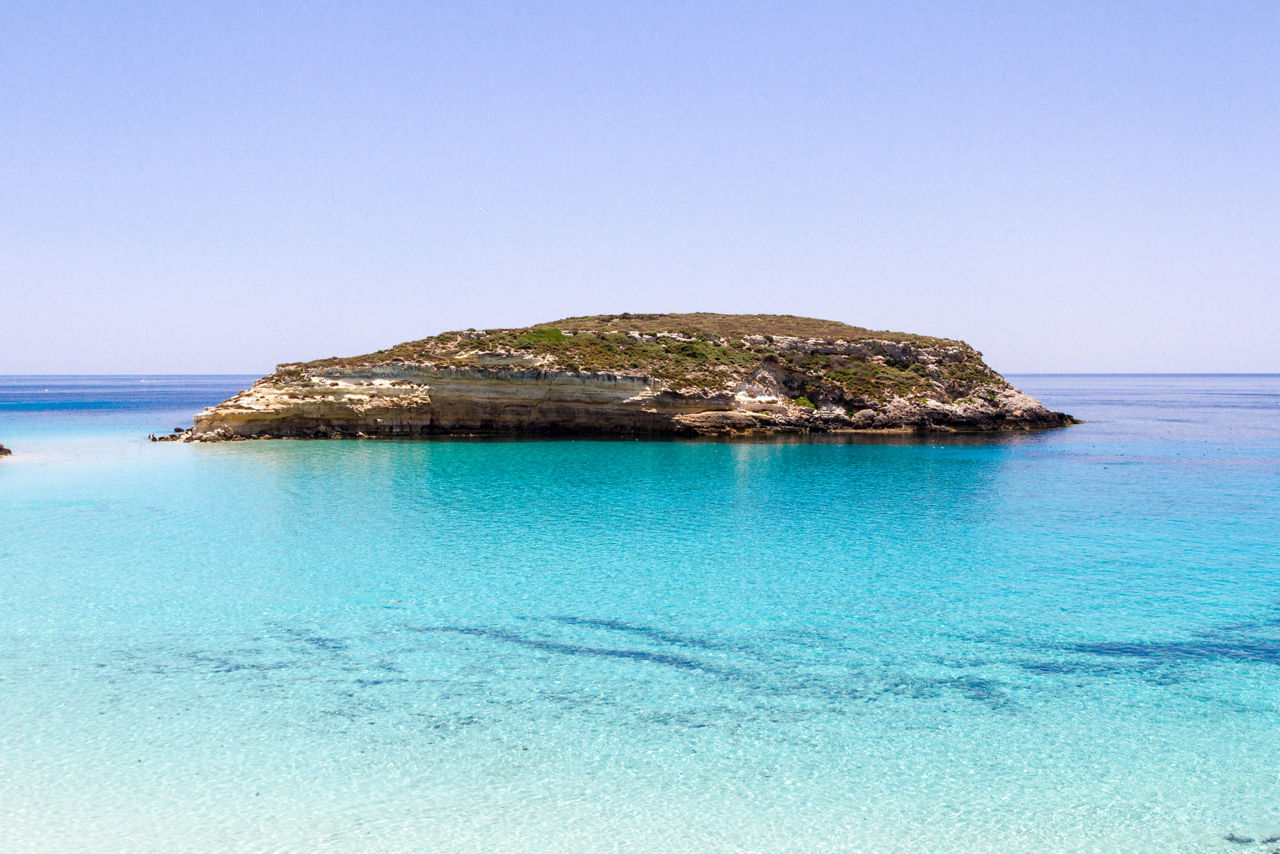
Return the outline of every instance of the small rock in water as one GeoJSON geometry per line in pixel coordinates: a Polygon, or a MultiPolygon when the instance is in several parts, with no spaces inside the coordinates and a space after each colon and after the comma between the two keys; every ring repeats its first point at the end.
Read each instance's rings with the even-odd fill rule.
{"type": "Polygon", "coordinates": [[[1252,838],[1239,836],[1234,833],[1229,833],[1224,837],[1226,841],[1238,844],[1252,844],[1255,840],[1252,838]]]}
{"type": "Polygon", "coordinates": [[[1,445],[0,446],[0,456],[4,456],[11,455],[12,451],[8,449],[1,445]]]}

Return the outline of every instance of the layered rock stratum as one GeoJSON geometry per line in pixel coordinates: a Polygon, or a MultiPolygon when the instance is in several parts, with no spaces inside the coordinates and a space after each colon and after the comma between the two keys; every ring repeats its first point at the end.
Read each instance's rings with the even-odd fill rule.
{"type": "Polygon", "coordinates": [[[696,314],[625,314],[571,318],[524,328],[448,332],[362,356],[283,364],[246,390],[197,416],[185,440],[210,441],[251,438],[420,437],[438,435],[625,435],[678,436],[902,430],[927,431],[985,431],[1054,428],[1076,423],[1070,416],[1047,409],[987,366],[980,353],[962,341],[865,329],[836,322],[791,316],[696,314]]]}

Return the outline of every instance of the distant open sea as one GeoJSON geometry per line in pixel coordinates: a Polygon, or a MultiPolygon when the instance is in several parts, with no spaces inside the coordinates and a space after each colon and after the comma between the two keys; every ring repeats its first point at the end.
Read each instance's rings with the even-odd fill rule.
{"type": "Polygon", "coordinates": [[[283,441],[201,445],[147,443],[254,379],[231,377],[0,377],[0,493],[0,852],[416,851],[465,852],[1269,852],[1280,850],[1280,376],[1013,376],[1015,385],[1088,423],[1053,433],[848,443],[593,441],[283,441]]]}

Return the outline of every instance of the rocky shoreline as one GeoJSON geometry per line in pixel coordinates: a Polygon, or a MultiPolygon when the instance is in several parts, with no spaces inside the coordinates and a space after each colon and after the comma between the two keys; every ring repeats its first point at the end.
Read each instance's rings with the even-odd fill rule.
{"type": "Polygon", "coordinates": [[[864,431],[980,432],[1055,428],[1077,423],[1069,415],[1050,411],[985,365],[979,353],[962,342],[868,331],[804,318],[776,318],[779,333],[717,334],[722,328],[769,328],[769,317],[720,315],[624,315],[573,319],[524,329],[452,332],[363,357],[284,364],[245,391],[195,417],[192,430],[152,439],[159,441],[226,441],[250,439],[553,435],[678,437],[829,433],[864,431]],[[837,334],[805,337],[780,333],[799,324],[829,324],[837,334]]]}

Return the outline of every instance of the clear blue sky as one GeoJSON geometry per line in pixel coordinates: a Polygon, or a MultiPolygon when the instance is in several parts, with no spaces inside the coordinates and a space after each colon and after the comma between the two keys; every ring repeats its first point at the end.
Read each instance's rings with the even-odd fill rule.
{"type": "Polygon", "coordinates": [[[264,372],[280,361],[364,352],[452,328],[522,325],[574,314],[656,311],[778,312],[968,339],[1001,371],[1280,371],[1280,2],[743,3],[310,3],[5,3],[0,9],[0,372],[264,372]]]}

